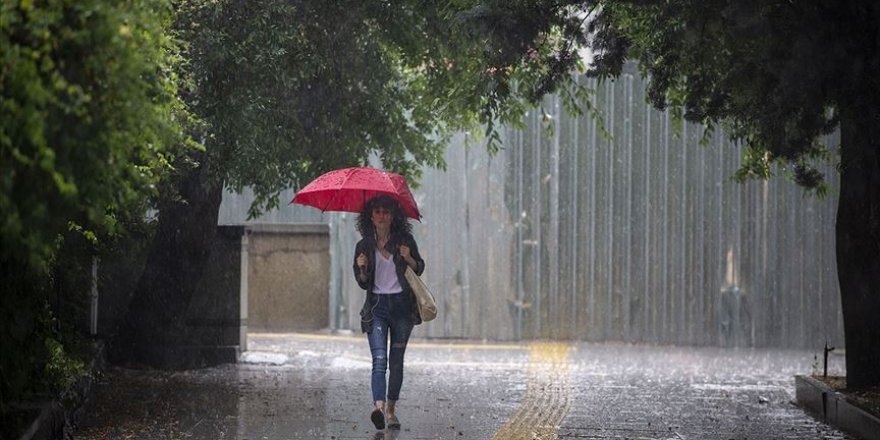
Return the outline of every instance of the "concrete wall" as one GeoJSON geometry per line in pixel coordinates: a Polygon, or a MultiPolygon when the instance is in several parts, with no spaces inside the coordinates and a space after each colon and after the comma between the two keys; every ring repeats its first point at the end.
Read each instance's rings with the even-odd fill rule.
{"type": "Polygon", "coordinates": [[[250,331],[279,332],[323,329],[329,327],[328,299],[330,290],[330,278],[331,268],[329,228],[327,224],[260,224],[246,226],[248,246],[248,323],[250,331]]]}
{"type": "Polygon", "coordinates": [[[195,291],[187,312],[188,345],[199,348],[201,356],[210,356],[208,364],[227,362],[234,362],[246,344],[242,336],[242,329],[247,326],[246,316],[241,315],[242,284],[242,236],[245,228],[241,226],[219,226],[217,232],[205,272],[195,291]]]}
{"type": "MultiPolygon", "coordinates": [[[[197,287],[186,313],[187,334],[180,341],[189,351],[180,355],[192,359],[195,365],[234,362],[241,351],[247,350],[247,331],[274,332],[316,330],[330,327],[329,307],[331,266],[329,224],[271,224],[219,225],[204,276],[197,287]]],[[[143,268],[145,248],[126,249],[117,256],[101,261],[99,271],[99,294],[98,333],[106,337],[113,334],[127,310],[137,279],[143,268]]]]}
{"type": "MultiPolygon", "coordinates": [[[[197,285],[185,314],[186,318],[186,332],[180,336],[177,347],[161,347],[169,368],[195,368],[236,361],[241,351],[246,350],[247,314],[246,306],[247,282],[242,267],[247,258],[244,236],[245,227],[224,225],[218,228],[203,277],[197,285]]],[[[112,337],[127,312],[132,296],[143,268],[150,240],[146,237],[137,237],[144,241],[133,240],[123,245],[118,254],[101,260],[98,271],[98,308],[97,325],[98,335],[105,338],[112,337]]],[[[168,313],[182,313],[169,309],[168,313]]]]}

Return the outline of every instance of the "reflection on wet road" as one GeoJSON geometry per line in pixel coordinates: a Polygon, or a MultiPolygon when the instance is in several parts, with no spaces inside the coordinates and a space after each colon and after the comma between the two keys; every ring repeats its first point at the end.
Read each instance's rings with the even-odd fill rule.
{"type": "Polygon", "coordinates": [[[495,434],[492,440],[516,440],[555,439],[561,423],[569,411],[569,357],[570,345],[560,343],[536,343],[530,345],[528,365],[528,382],[527,391],[520,404],[519,408],[495,434]]]}
{"type": "MultiPolygon", "coordinates": [[[[466,439],[479,440],[640,438],[645,439],[841,439],[850,438],[812,419],[791,403],[794,391],[793,374],[810,374],[815,365],[813,352],[636,346],[619,344],[555,343],[512,344],[440,343],[414,339],[408,347],[404,386],[398,412],[403,428],[377,432],[370,423],[369,348],[361,337],[312,334],[252,334],[242,363],[197,371],[165,372],[111,369],[98,387],[96,397],[74,435],[76,439],[369,439],[466,439]]],[[[843,358],[835,358],[831,371],[842,371],[843,358]]]]}

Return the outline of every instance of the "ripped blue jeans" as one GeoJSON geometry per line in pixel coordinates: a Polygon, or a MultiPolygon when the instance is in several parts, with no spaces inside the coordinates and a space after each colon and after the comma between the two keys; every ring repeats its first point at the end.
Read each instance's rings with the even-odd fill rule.
{"type": "Polygon", "coordinates": [[[408,292],[393,294],[376,294],[377,301],[373,309],[373,318],[371,330],[367,335],[372,357],[371,385],[373,401],[399,400],[403,377],[404,355],[407,343],[414,326],[411,316],[412,298],[408,292]],[[387,391],[386,390],[386,371],[388,371],[387,391]],[[390,351],[388,347],[390,335],[390,351]]]}

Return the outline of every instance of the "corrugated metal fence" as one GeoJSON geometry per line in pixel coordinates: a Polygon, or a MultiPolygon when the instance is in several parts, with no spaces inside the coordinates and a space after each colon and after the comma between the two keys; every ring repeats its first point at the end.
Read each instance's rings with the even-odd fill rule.
{"type": "MultiPolygon", "coordinates": [[[[668,112],[657,112],[645,104],[643,81],[635,75],[624,75],[619,81],[587,84],[596,90],[597,103],[611,137],[603,136],[592,117],[568,117],[555,97],[530,114],[525,131],[508,130],[505,150],[489,157],[481,143],[462,133],[447,150],[448,171],[428,170],[416,195],[425,219],[415,226],[416,236],[427,263],[426,280],[433,287],[441,309],[438,319],[417,329],[418,336],[506,339],[555,338],[692,345],[759,346],[814,348],[826,343],[842,345],[842,326],[835,266],[833,229],[837,200],[835,192],[821,201],[779,176],[768,182],[736,183],[730,179],[740,162],[741,148],[731,144],[720,130],[711,136],[711,145],[700,145],[703,127],[686,124],[677,130],[668,112]]],[[[349,273],[355,239],[352,214],[318,214],[309,208],[285,207],[256,221],[330,221],[335,267],[331,282],[331,327],[358,329],[358,313],[363,296],[349,273]]],[[[227,196],[220,222],[239,223],[247,198],[227,196]]],[[[828,169],[827,175],[836,189],[837,176],[828,169]]]]}

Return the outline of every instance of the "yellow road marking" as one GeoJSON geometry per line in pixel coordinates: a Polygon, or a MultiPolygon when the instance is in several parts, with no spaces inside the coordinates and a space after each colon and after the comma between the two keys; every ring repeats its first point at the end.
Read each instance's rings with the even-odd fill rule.
{"type": "Polygon", "coordinates": [[[548,440],[557,438],[559,428],[570,407],[569,394],[569,353],[572,347],[565,343],[545,343],[530,344],[529,351],[528,371],[529,375],[526,394],[517,410],[503,426],[493,436],[492,440],[548,440]]]}

